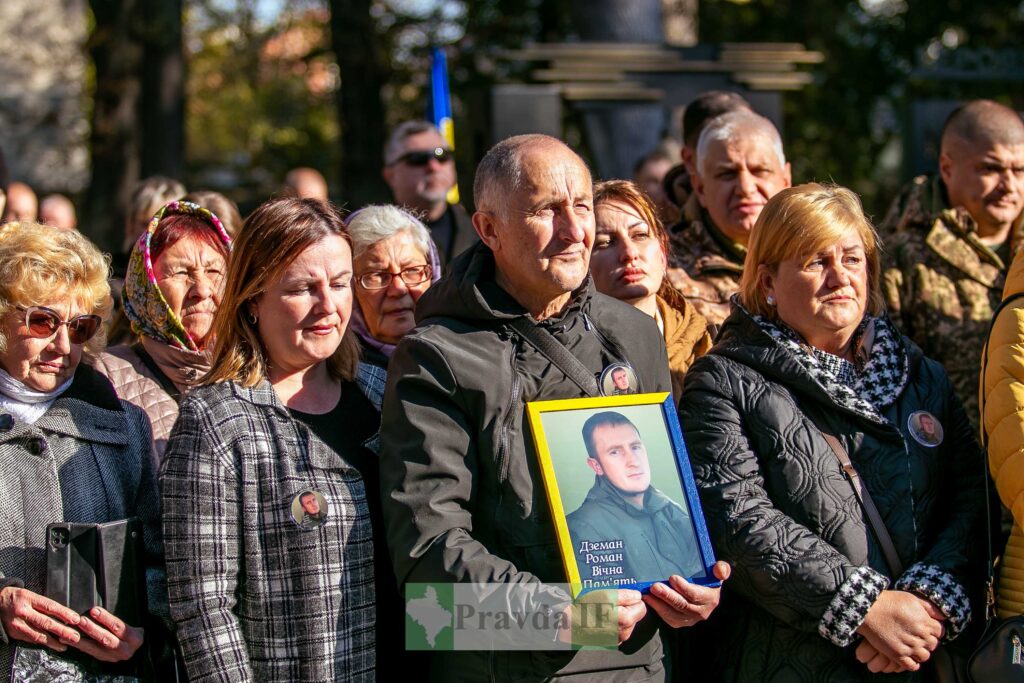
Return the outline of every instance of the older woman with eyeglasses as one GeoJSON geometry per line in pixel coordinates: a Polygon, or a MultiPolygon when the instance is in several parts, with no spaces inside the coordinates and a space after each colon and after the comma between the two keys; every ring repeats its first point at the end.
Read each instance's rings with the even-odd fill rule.
{"type": "Polygon", "coordinates": [[[415,303],[432,283],[441,277],[436,249],[425,226],[413,215],[393,205],[373,205],[351,214],[347,221],[347,229],[354,242],[354,273],[356,305],[353,314],[353,327],[361,343],[363,360],[385,370],[391,354],[400,339],[415,326],[415,303]]]}
{"type": "Polygon", "coordinates": [[[111,310],[108,261],[81,233],[30,223],[14,223],[0,228],[0,463],[0,627],[0,672],[14,680],[101,680],[117,675],[139,673],[129,661],[143,644],[143,623],[127,623],[96,604],[81,614],[45,596],[47,589],[48,524],[61,522],[95,524],[137,517],[143,524],[150,613],[167,612],[163,588],[156,478],[148,421],[141,409],[119,399],[107,379],[81,362],[84,352],[95,352],[103,346],[102,319],[111,310]]]}

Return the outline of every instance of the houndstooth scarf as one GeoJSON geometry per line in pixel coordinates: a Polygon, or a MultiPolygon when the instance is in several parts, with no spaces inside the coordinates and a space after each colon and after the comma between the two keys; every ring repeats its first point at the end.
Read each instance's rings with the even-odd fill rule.
{"type": "Polygon", "coordinates": [[[887,318],[866,316],[855,334],[853,344],[856,349],[855,363],[810,346],[800,335],[780,321],[775,321],[751,314],[753,320],[800,363],[817,383],[840,405],[876,422],[885,423],[880,411],[895,402],[907,384],[909,372],[909,361],[901,336],[887,318]]]}

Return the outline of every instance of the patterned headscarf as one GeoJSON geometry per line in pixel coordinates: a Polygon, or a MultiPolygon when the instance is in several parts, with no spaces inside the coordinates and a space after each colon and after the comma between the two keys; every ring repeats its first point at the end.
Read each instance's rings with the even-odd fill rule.
{"type": "Polygon", "coordinates": [[[130,257],[122,297],[124,311],[131,323],[132,329],[136,334],[146,336],[178,349],[199,352],[199,347],[186,330],[178,317],[171,309],[157,283],[150,251],[151,242],[162,218],[174,215],[187,215],[198,219],[209,226],[230,252],[231,239],[220,221],[212,212],[193,203],[185,201],[173,201],[161,208],[153,217],[147,229],[135,244],[130,257]]]}

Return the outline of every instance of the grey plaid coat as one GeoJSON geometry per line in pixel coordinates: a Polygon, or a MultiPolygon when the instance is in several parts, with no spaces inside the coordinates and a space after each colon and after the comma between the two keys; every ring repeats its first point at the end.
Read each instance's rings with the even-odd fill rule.
{"type": "Polygon", "coordinates": [[[330,681],[374,679],[374,601],[372,532],[362,479],[355,469],[289,414],[267,381],[251,389],[229,382],[194,389],[184,400],[160,468],[170,608],[191,681],[330,681]],[[292,504],[297,494],[310,489],[324,494],[330,509],[326,522],[317,528],[301,529],[292,518],[292,504]]]}

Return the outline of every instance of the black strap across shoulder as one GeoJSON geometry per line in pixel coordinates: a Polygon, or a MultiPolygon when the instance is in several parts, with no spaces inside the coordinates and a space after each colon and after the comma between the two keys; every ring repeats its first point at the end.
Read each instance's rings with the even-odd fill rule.
{"type": "Polygon", "coordinates": [[[156,362],[152,357],[145,349],[142,344],[139,342],[132,345],[132,349],[139,357],[145,366],[149,369],[165,392],[169,394],[176,403],[180,404],[181,400],[181,393],[171,380],[166,375],[160,368],[156,362]]]}
{"type": "Polygon", "coordinates": [[[845,475],[850,483],[872,530],[880,546],[893,578],[896,579],[902,575],[904,568],[896,550],[895,545],[885,524],[867,489],[849,457],[848,453],[837,437],[821,430],[822,435],[837,458],[845,475]]]}
{"type": "Polygon", "coordinates": [[[593,374],[560,342],[547,330],[534,324],[524,315],[511,320],[508,324],[512,329],[544,355],[570,379],[579,386],[584,393],[591,397],[601,396],[597,382],[593,374]]]}

